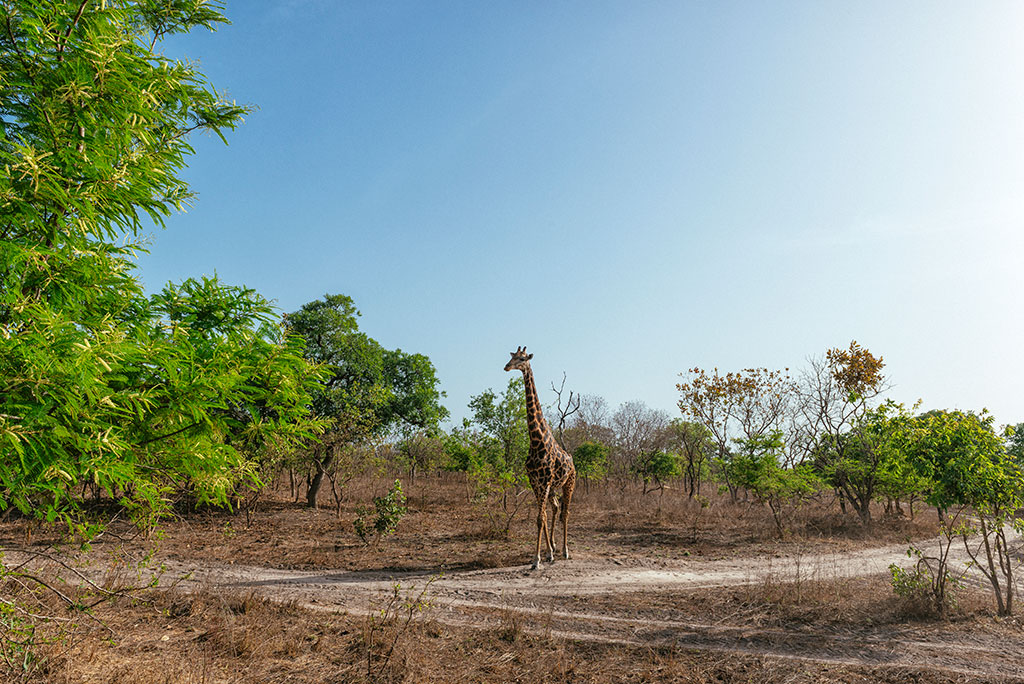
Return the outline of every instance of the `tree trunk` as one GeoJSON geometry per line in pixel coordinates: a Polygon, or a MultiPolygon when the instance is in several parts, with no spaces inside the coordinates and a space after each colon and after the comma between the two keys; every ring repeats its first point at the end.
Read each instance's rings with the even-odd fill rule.
{"type": "Polygon", "coordinates": [[[327,470],[330,466],[334,456],[333,450],[329,449],[325,449],[314,457],[314,472],[312,476],[309,480],[308,489],[306,494],[307,506],[316,509],[317,507],[317,496],[322,485],[327,470]]]}
{"type": "Polygon", "coordinates": [[[309,481],[308,488],[306,493],[307,507],[317,509],[317,496],[325,475],[325,471],[319,460],[316,464],[316,469],[309,481]]]}
{"type": "Polygon", "coordinates": [[[845,497],[841,488],[837,487],[836,486],[835,490],[840,506],[841,514],[845,516],[847,513],[846,502],[845,497]]]}
{"type": "Polygon", "coordinates": [[[861,521],[866,526],[871,524],[871,517],[870,506],[871,500],[869,499],[863,502],[856,501],[852,501],[861,521]]]}

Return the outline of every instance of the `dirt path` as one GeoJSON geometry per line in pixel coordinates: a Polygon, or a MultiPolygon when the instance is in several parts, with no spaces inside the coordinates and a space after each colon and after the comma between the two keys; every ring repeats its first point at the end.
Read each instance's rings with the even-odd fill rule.
{"type": "MultiPolygon", "coordinates": [[[[662,593],[823,580],[834,581],[887,574],[890,563],[909,565],[905,544],[845,553],[665,561],[631,556],[610,560],[586,555],[545,565],[538,571],[531,571],[528,565],[465,571],[297,571],[218,562],[164,560],[160,582],[187,591],[205,589],[213,592],[250,591],[317,610],[363,613],[397,589],[401,597],[414,598],[429,584],[426,596],[434,608],[429,614],[439,621],[455,625],[517,629],[578,641],[707,650],[871,668],[924,669],[969,681],[978,676],[991,680],[1024,681],[1024,631],[1000,629],[948,630],[941,624],[911,627],[862,625],[839,627],[812,623],[783,629],[751,625],[739,617],[702,620],[675,608],[671,601],[649,600],[662,593]],[[635,596],[646,596],[644,605],[632,603],[635,596]]],[[[6,548],[5,562],[15,564],[30,557],[6,548]]],[[[967,557],[959,547],[952,556],[962,565],[967,557]]],[[[933,551],[936,543],[921,545],[933,551]]]]}
{"type": "MultiPolygon", "coordinates": [[[[546,565],[538,572],[522,566],[437,574],[433,572],[379,572],[292,571],[228,564],[187,564],[168,562],[165,578],[185,576],[182,587],[251,591],[316,609],[364,613],[375,600],[399,587],[402,596],[414,597],[429,583],[428,598],[435,607],[432,615],[440,621],[459,625],[498,626],[541,632],[566,639],[636,645],[663,645],[858,666],[926,669],[950,674],[1024,681],[1024,632],[1008,637],[1005,632],[945,633],[940,623],[933,628],[862,627],[842,630],[812,625],[789,629],[769,629],[725,622],[695,621],[692,615],[672,615],[670,610],[659,610],[656,615],[642,609],[605,611],[589,607],[597,597],[629,593],[707,589],[748,584],[851,578],[888,573],[889,563],[909,564],[905,544],[850,553],[740,559],[679,561],[646,568],[638,558],[632,566],[613,561],[583,558],[546,565]]],[[[962,563],[966,558],[958,550],[956,557],[962,563]]]]}

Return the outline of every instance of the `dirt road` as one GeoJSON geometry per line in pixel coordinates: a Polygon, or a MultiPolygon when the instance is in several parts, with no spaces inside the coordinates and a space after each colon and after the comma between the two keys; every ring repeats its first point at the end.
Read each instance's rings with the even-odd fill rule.
{"type": "MultiPolygon", "coordinates": [[[[630,606],[629,596],[752,585],[819,580],[841,580],[888,573],[890,563],[910,564],[904,544],[843,554],[659,562],[636,559],[617,561],[582,558],[546,565],[538,572],[524,566],[441,573],[436,571],[372,572],[293,571],[221,563],[195,564],[168,562],[164,581],[177,576],[180,587],[251,591],[316,609],[364,612],[382,596],[398,590],[402,597],[416,598],[426,585],[434,619],[452,624],[484,626],[505,625],[568,639],[748,653],[772,657],[873,667],[927,669],[957,675],[1024,681],[1024,632],[1017,630],[950,630],[942,622],[910,628],[864,625],[853,628],[823,628],[819,625],[767,629],[729,620],[695,620],[693,615],[674,612],[670,600],[652,611],[649,601],[637,607],[630,606]]],[[[963,563],[962,551],[955,555],[963,563]]]]}

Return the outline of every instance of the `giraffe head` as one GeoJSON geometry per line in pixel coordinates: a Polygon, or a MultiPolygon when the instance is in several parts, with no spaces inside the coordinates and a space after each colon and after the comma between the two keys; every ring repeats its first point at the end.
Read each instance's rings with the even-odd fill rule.
{"type": "Polygon", "coordinates": [[[533,354],[526,354],[526,347],[520,347],[514,352],[510,352],[511,359],[506,365],[504,369],[505,371],[516,370],[523,370],[529,367],[529,360],[533,358],[533,354]]]}

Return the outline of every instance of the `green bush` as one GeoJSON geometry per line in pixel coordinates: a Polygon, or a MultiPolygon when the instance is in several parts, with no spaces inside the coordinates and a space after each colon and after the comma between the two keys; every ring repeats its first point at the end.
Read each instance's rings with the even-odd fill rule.
{"type": "Polygon", "coordinates": [[[372,509],[368,507],[358,507],[357,512],[357,517],[354,522],[355,531],[364,544],[369,544],[371,533],[374,535],[376,544],[385,537],[392,534],[396,531],[398,523],[407,511],[405,506],[406,498],[403,492],[400,480],[396,480],[392,488],[383,496],[374,497],[372,509]],[[369,519],[372,513],[374,517],[371,524],[369,519]]]}

